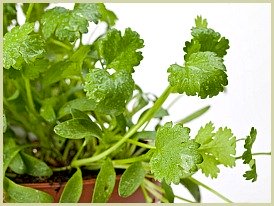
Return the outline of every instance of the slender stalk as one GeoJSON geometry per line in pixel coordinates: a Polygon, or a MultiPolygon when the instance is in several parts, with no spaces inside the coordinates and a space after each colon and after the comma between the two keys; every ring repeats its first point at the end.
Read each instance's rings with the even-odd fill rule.
{"type": "Polygon", "coordinates": [[[163,195],[159,193],[152,188],[150,188],[147,184],[145,187],[147,191],[148,189],[149,194],[150,193],[158,199],[165,203],[169,203],[169,201],[165,198],[162,196],[163,195]]]}
{"type": "Polygon", "coordinates": [[[83,149],[86,145],[87,144],[87,140],[85,139],[83,143],[80,147],[75,156],[74,156],[72,161],[77,160],[79,156],[83,150],[83,149]]]}
{"type": "Polygon", "coordinates": [[[164,189],[161,187],[157,185],[146,179],[144,179],[144,183],[148,186],[152,188],[161,193],[165,193],[164,189]]]}
{"type": "Polygon", "coordinates": [[[237,139],[236,142],[245,140],[245,138],[239,138],[241,139],[237,139]]]}
{"type": "Polygon", "coordinates": [[[142,161],[148,159],[148,157],[147,152],[146,154],[139,156],[126,159],[116,160],[111,161],[114,163],[112,164],[124,164],[131,163],[139,161],[142,161]]]}
{"type": "Polygon", "coordinates": [[[230,203],[234,203],[232,201],[222,195],[218,192],[208,186],[197,180],[192,177],[189,177],[189,181],[190,180],[194,183],[203,187],[208,190],[214,194],[219,197],[226,202],[230,203]]]}
{"type": "Polygon", "coordinates": [[[174,195],[174,197],[186,202],[191,203],[198,203],[193,201],[192,201],[176,195],[174,195]]]}
{"type": "Polygon", "coordinates": [[[28,9],[26,13],[26,22],[28,22],[31,15],[32,9],[33,11],[34,3],[30,3],[28,9]]]}
{"type": "Polygon", "coordinates": [[[182,96],[183,95],[179,95],[167,106],[167,110],[171,108],[182,96]]]}
{"type": "Polygon", "coordinates": [[[55,44],[64,48],[68,50],[71,50],[72,48],[72,47],[62,42],[55,39],[51,38],[50,41],[55,44]]]}
{"type": "Polygon", "coordinates": [[[132,156],[138,156],[143,153],[146,149],[147,148],[141,148],[137,150],[132,156]]]}
{"type": "Polygon", "coordinates": [[[143,148],[151,149],[155,149],[157,147],[153,146],[140,142],[130,139],[129,138],[126,142],[133,144],[134,144],[143,148]]]}
{"type": "Polygon", "coordinates": [[[143,193],[145,199],[147,203],[152,203],[153,201],[153,200],[148,194],[145,188],[144,184],[141,184],[141,189],[143,193]]]}
{"type": "Polygon", "coordinates": [[[68,140],[68,143],[67,143],[63,153],[63,159],[66,160],[67,160],[69,153],[70,150],[73,145],[73,142],[70,140],[68,140]]]}
{"type": "Polygon", "coordinates": [[[23,77],[25,83],[25,87],[27,96],[28,105],[32,112],[36,113],[36,112],[33,100],[31,91],[30,80],[27,78],[23,77]]]}
{"type": "Polygon", "coordinates": [[[65,167],[56,168],[52,168],[51,167],[52,171],[56,172],[61,171],[71,170],[72,169],[71,166],[63,166],[65,167]]]}
{"type": "Polygon", "coordinates": [[[114,145],[108,149],[101,153],[99,155],[84,159],[74,161],[71,165],[73,167],[78,167],[101,159],[105,157],[114,151],[118,148],[124,143],[132,136],[136,133],[141,126],[146,122],[149,121],[162,105],[168,97],[172,90],[172,89],[169,85],[166,90],[163,93],[157,100],[154,105],[150,108],[138,122],[138,123],[129,130],[121,140],[120,140],[114,145]]]}
{"type": "MultiPolygon", "coordinates": [[[[271,152],[259,152],[258,153],[254,153],[250,154],[253,156],[260,155],[271,155],[271,152]]],[[[242,156],[237,157],[235,158],[236,160],[241,159],[242,159],[242,156]]]]}

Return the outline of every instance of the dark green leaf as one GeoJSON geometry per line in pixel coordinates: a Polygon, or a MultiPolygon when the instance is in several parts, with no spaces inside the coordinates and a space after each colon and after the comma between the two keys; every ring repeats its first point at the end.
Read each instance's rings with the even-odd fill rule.
{"type": "Polygon", "coordinates": [[[222,59],[212,52],[200,52],[196,53],[193,53],[186,62],[184,68],[176,64],[171,65],[168,70],[170,74],[168,79],[175,92],[181,93],[185,93],[189,96],[193,96],[197,95],[203,99],[207,97],[212,97],[217,95],[224,90],[224,86],[228,84],[227,76],[225,67],[222,59]]]}
{"type": "Polygon", "coordinates": [[[23,152],[21,152],[21,156],[23,160],[26,167],[26,173],[30,175],[39,177],[46,176],[48,177],[52,175],[53,173],[51,169],[46,163],[41,160],[34,157],[23,152]]]}
{"type": "Polygon", "coordinates": [[[115,29],[109,30],[104,38],[100,40],[99,45],[99,51],[100,55],[106,62],[107,68],[113,68],[117,71],[125,70],[129,72],[133,72],[134,71],[133,67],[139,65],[143,57],[140,51],[136,51],[144,47],[144,41],[142,40],[137,32],[133,31],[129,28],[127,28],[123,37],[121,34],[121,32],[115,29]]]}
{"type": "Polygon", "coordinates": [[[154,118],[160,118],[160,119],[164,117],[169,115],[168,111],[165,109],[161,107],[154,115],[154,118]]]}
{"type": "Polygon", "coordinates": [[[207,112],[210,107],[211,106],[207,106],[203,108],[202,108],[199,110],[194,112],[188,116],[183,119],[179,121],[178,120],[178,124],[181,124],[182,125],[191,121],[199,117],[205,113],[206,112],[207,112]]]}
{"type": "Polygon", "coordinates": [[[181,178],[180,182],[183,186],[184,185],[194,198],[196,202],[201,202],[201,195],[200,190],[198,185],[194,183],[190,180],[186,178],[182,179],[181,178]]]}
{"type": "Polygon", "coordinates": [[[83,184],[82,175],[81,169],[77,168],[77,170],[69,180],[66,184],[60,198],[59,203],[77,203],[79,200],[81,196],[83,188],[83,184]]]}
{"type": "Polygon", "coordinates": [[[202,163],[202,156],[198,152],[199,144],[190,139],[189,134],[190,130],[180,125],[175,125],[173,128],[171,121],[162,126],[157,130],[156,137],[156,150],[152,157],[150,161],[151,170],[157,180],[161,181],[165,180],[168,185],[172,182],[176,184],[179,184],[181,178],[187,177],[191,175],[198,170],[197,164],[202,163]]]}
{"type": "Polygon", "coordinates": [[[82,98],[79,98],[72,100],[68,102],[64,105],[63,105],[59,111],[58,117],[60,118],[68,114],[70,114],[71,110],[72,109],[76,109],[82,111],[91,111],[95,109],[96,107],[96,103],[93,99],[89,99],[86,97],[82,98]]]}
{"type": "Polygon", "coordinates": [[[9,179],[5,177],[4,178],[4,189],[5,191],[9,196],[12,200],[18,203],[52,203],[53,201],[53,197],[47,193],[31,188],[22,186],[15,183],[9,179]]]}
{"type": "Polygon", "coordinates": [[[171,186],[165,183],[167,182],[163,181],[162,181],[161,185],[164,190],[165,191],[164,196],[169,202],[170,203],[174,203],[175,194],[174,196],[174,194],[171,186]]]}
{"type": "Polygon", "coordinates": [[[34,62],[30,62],[29,64],[24,64],[22,67],[22,69],[24,76],[31,80],[38,78],[40,74],[46,71],[49,67],[49,61],[46,59],[39,59],[34,62]]]}
{"type": "Polygon", "coordinates": [[[246,171],[244,175],[243,175],[246,179],[247,180],[252,180],[252,182],[256,181],[257,179],[256,164],[255,159],[252,159],[249,163],[249,165],[251,169],[250,171],[246,171]]]}
{"type": "Polygon", "coordinates": [[[6,33],[4,37],[3,54],[3,64],[6,69],[12,67],[19,70],[21,69],[23,64],[33,62],[38,58],[42,56],[45,51],[43,47],[44,45],[44,40],[37,34],[32,34],[34,30],[34,23],[26,23],[20,27],[18,26],[14,27],[10,32],[6,33]]]}
{"type": "Polygon", "coordinates": [[[82,138],[94,136],[94,137],[101,138],[101,131],[99,127],[94,123],[90,120],[86,119],[80,119],[76,118],[78,119],[72,119],[61,123],[55,126],[54,129],[55,133],[61,136],[62,137],[70,139],[82,139],[82,138]]]}
{"type": "Polygon", "coordinates": [[[115,184],[116,178],[116,174],[114,168],[110,159],[106,159],[108,160],[105,160],[101,167],[100,171],[97,177],[94,189],[92,200],[93,203],[106,203],[110,197],[113,191],[115,184]]]}
{"type": "Polygon", "coordinates": [[[127,168],[121,177],[119,184],[118,191],[119,195],[122,197],[127,197],[133,194],[139,187],[143,181],[145,177],[146,172],[144,168],[142,167],[142,163],[140,162],[136,162],[131,165],[131,166],[127,168]]]}
{"type": "Polygon", "coordinates": [[[86,119],[90,121],[90,120],[89,116],[85,113],[77,109],[72,108],[71,110],[71,114],[74,119],[86,119]]]}
{"type": "Polygon", "coordinates": [[[125,106],[131,97],[133,92],[134,86],[134,82],[131,75],[127,72],[123,71],[119,71],[111,75],[105,70],[101,69],[96,69],[88,73],[86,77],[85,88],[86,94],[89,98],[96,102],[95,111],[106,114],[111,114],[117,116],[125,110],[125,106]]]}

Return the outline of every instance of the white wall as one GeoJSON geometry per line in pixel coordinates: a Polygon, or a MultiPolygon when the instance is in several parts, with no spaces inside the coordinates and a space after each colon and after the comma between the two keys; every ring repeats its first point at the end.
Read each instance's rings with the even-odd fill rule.
{"type": "MultiPolygon", "coordinates": [[[[144,58],[134,75],[135,81],[147,91],[160,95],[167,85],[167,68],[174,63],[183,64],[183,50],[184,42],[191,39],[190,30],[194,23],[194,19],[197,15],[201,15],[208,20],[209,26],[219,32],[230,40],[230,48],[225,58],[229,79],[229,84],[227,88],[227,92],[211,99],[202,100],[197,97],[191,97],[183,96],[170,111],[171,117],[165,121],[177,120],[206,105],[211,105],[211,109],[202,117],[188,124],[192,130],[191,134],[195,135],[200,126],[212,121],[216,127],[227,126],[231,128],[237,138],[245,138],[253,125],[258,131],[257,139],[254,145],[254,152],[271,151],[271,101],[270,97],[271,79],[271,36],[270,23],[271,9],[270,4],[234,4],[230,3],[220,4],[189,4],[185,3],[177,4],[119,4],[105,4],[118,15],[119,20],[116,27],[122,30],[129,27],[138,32],[145,42],[145,48],[142,49],[144,58]]],[[[217,179],[207,178],[199,172],[194,177],[207,184],[235,202],[271,202],[270,192],[271,184],[271,162],[270,157],[256,156],[258,179],[254,184],[243,179],[242,175],[249,166],[242,166],[242,161],[238,159],[236,168],[221,168],[221,173],[217,179]]],[[[203,202],[223,202],[218,197],[202,189],[203,202]]],[[[183,192],[183,197],[192,198],[182,187],[174,186],[177,195],[183,192]]],[[[239,144],[238,156],[242,154],[243,144],[239,144]]]]}

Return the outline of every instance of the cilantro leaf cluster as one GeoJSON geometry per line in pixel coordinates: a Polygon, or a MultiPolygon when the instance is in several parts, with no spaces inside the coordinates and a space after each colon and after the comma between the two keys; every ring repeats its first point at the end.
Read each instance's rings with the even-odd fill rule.
{"type": "Polygon", "coordinates": [[[168,69],[169,74],[169,78],[168,78],[170,85],[174,88],[174,92],[181,93],[179,94],[185,93],[190,96],[198,95],[202,99],[215,96],[224,91],[224,87],[228,84],[226,69],[223,63],[223,58],[226,53],[226,51],[229,47],[229,42],[226,38],[222,37],[219,33],[214,31],[213,29],[207,28],[207,20],[202,18],[199,16],[195,19],[196,27],[192,28],[192,33],[191,33],[193,37],[191,41],[187,41],[185,44],[184,50],[186,53],[184,57],[186,63],[182,66],[175,64],[171,65],[168,69]]]}

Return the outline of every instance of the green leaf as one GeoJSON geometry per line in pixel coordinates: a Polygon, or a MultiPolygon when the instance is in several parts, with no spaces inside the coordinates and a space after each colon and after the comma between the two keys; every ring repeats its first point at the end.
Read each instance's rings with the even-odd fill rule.
{"type": "Polygon", "coordinates": [[[194,197],[195,201],[200,203],[201,201],[201,195],[200,190],[198,185],[194,183],[190,180],[187,178],[183,178],[185,179],[181,179],[180,183],[186,187],[189,192],[190,192],[193,197],[194,197]]]}
{"type": "Polygon", "coordinates": [[[232,167],[235,166],[235,159],[234,155],[236,154],[236,139],[233,135],[230,129],[226,128],[219,128],[215,134],[214,131],[214,127],[211,122],[207,124],[206,123],[205,127],[201,127],[196,137],[195,136],[195,141],[202,145],[200,147],[198,150],[203,157],[203,162],[197,167],[201,168],[203,173],[207,176],[211,176],[212,178],[216,178],[220,170],[217,166],[219,164],[223,164],[224,166],[228,166],[232,167]]]}
{"type": "Polygon", "coordinates": [[[18,174],[26,174],[27,169],[25,164],[22,158],[20,153],[18,153],[12,160],[9,165],[9,168],[13,171],[18,174]]]}
{"type": "Polygon", "coordinates": [[[255,142],[257,134],[257,130],[253,127],[252,126],[250,133],[250,135],[245,139],[245,143],[244,148],[247,150],[243,153],[242,158],[245,161],[242,163],[247,164],[249,164],[251,170],[250,171],[246,171],[244,175],[243,175],[246,179],[247,180],[252,180],[252,182],[256,181],[257,180],[256,165],[255,159],[252,159],[252,154],[251,152],[254,141],[255,142]]]}
{"type": "Polygon", "coordinates": [[[15,139],[10,131],[6,131],[8,132],[4,133],[3,156],[3,173],[4,175],[6,171],[12,161],[24,147],[25,146],[20,146],[16,144],[15,139]]]}
{"type": "Polygon", "coordinates": [[[26,173],[30,175],[39,177],[46,176],[48,177],[52,175],[53,173],[51,169],[46,163],[41,160],[34,157],[23,152],[21,152],[21,156],[24,163],[26,167],[26,173]]]}
{"type": "Polygon", "coordinates": [[[168,79],[171,86],[174,87],[174,91],[180,93],[185,93],[189,96],[193,96],[197,95],[203,99],[207,97],[207,96],[212,97],[217,95],[224,90],[224,86],[228,84],[227,76],[225,67],[221,58],[216,56],[216,54],[211,52],[200,52],[196,53],[193,53],[189,58],[184,67],[182,67],[176,64],[171,65],[168,70],[170,74],[168,79]]]}
{"type": "Polygon", "coordinates": [[[12,200],[18,203],[52,203],[53,201],[53,197],[47,193],[28,187],[25,187],[17,184],[12,181],[6,177],[4,177],[4,189],[5,191],[9,196],[12,200]]]}
{"type": "Polygon", "coordinates": [[[83,187],[82,173],[80,168],[77,168],[77,170],[73,175],[68,181],[65,186],[60,198],[59,203],[76,203],[78,202],[80,198],[82,193],[83,187]]]}
{"type": "Polygon", "coordinates": [[[76,39],[80,38],[81,34],[86,33],[87,33],[88,21],[84,18],[80,16],[76,13],[70,10],[60,7],[56,7],[54,8],[46,11],[43,15],[41,19],[42,32],[45,38],[48,38],[54,35],[59,39],[62,40],[67,40],[73,43],[76,39]]]}
{"type": "Polygon", "coordinates": [[[178,120],[178,124],[181,124],[182,125],[187,123],[201,116],[206,112],[207,112],[210,107],[211,106],[207,106],[205,107],[204,107],[200,109],[199,110],[194,112],[186,117],[179,121],[178,120]]]}
{"type": "Polygon", "coordinates": [[[227,49],[229,49],[229,40],[224,37],[221,37],[220,33],[214,31],[213,29],[207,28],[207,20],[201,18],[203,17],[199,16],[195,19],[196,27],[192,28],[192,34],[193,38],[189,43],[188,40],[185,44],[184,51],[187,53],[184,57],[186,61],[188,60],[191,55],[192,54],[198,52],[203,52],[208,51],[216,53],[217,56],[222,58],[223,57],[227,54],[227,49]]]}
{"type": "Polygon", "coordinates": [[[116,15],[111,11],[106,9],[105,5],[102,3],[76,3],[74,9],[74,13],[76,13],[80,16],[84,17],[86,20],[91,21],[92,21],[97,24],[100,21],[105,21],[109,26],[113,26],[115,23],[115,22],[117,19],[116,15]]]}
{"type": "Polygon", "coordinates": [[[169,202],[170,203],[174,203],[174,200],[175,196],[173,192],[172,187],[169,185],[164,181],[162,181],[161,185],[164,190],[165,191],[164,196],[169,202]]]}
{"type": "Polygon", "coordinates": [[[91,72],[87,74],[85,84],[85,89],[87,97],[92,100],[96,102],[95,111],[106,114],[111,114],[117,116],[122,113],[125,109],[126,103],[128,102],[132,95],[134,87],[134,82],[131,75],[128,72],[122,71],[117,72],[111,75],[105,70],[99,69],[95,69],[91,71],[91,72]]]}
{"type": "Polygon", "coordinates": [[[119,184],[118,191],[119,196],[123,197],[127,197],[133,194],[139,187],[143,181],[145,177],[146,172],[144,168],[142,167],[142,163],[140,162],[136,162],[131,165],[131,166],[127,168],[121,177],[119,184]]]}
{"type": "Polygon", "coordinates": [[[22,69],[24,76],[31,80],[33,80],[39,77],[40,74],[46,71],[49,67],[49,61],[46,59],[39,59],[34,62],[30,62],[29,64],[24,64],[22,67],[22,69]]]}
{"type": "Polygon", "coordinates": [[[82,98],[79,98],[72,100],[68,102],[60,108],[58,115],[58,118],[60,118],[68,114],[70,114],[71,110],[72,109],[76,109],[82,111],[93,111],[96,107],[96,103],[93,99],[89,99],[86,97],[82,98]]]}
{"type": "Polygon", "coordinates": [[[249,163],[249,165],[251,169],[250,171],[246,171],[244,175],[243,175],[246,179],[247,180],[252,180],[252,182],[256,181],[257,179],[256,164],[255,159],[252,159],[249,163]]]}
{"type": "Polygon", "coordinates": [[[26,63],[34,62],[35,60],[43,55],[45,51],[43,47],[45,42],[44,41],[39,34],[32,34],[34,30],[34,23],[26,23],[20,27],[18,26],[14,27],[10,32],[6,33],[4,37],[3,54],[3,64],[6,69],[12,67],[19,70],[21,69],[23,64],[26,63]]]}
{"type": "Polygon", "coordinates": [[[133,31],[128,27],[122,37],[121,32],[115,29],[112,29],[107,32],[106,36],[99,41],[99,52],[100,56],[104,59],[108,68],[112,68],[118,71],[125,70],[129,72],[133,72],[134,71],[133,67],[137,66],[143,58],[142,53],[138,50],[144,47],[144,41],[142,40],[137,32],[133,31]]]}
{"type": "Polygon", "coordinates": [[[113,191],[115,184],[116,178],[116,174],[114,168],[110,159],[106,159],[108,160],[105,160],[101,167],[101,168],[96,180],[93,194],[92,201],[94,203],[106,203],[110,197],[113,191]]]}
{"type": "Polygon", "coordinates": [[[56,120],[56,115],[54,110],[54,106],[55,104],[54,99],[49,98],[49,99],[44,100],[40,109],[40,114],[46,121],[50,123],[54,123],[56,120]]]}
{"type": "Polygon", "coordinates": [[[71,110],[71,114],[74,119],[85,119],[90,120],[90,117],[85,113],[79,110],[75,109],[72,108],[71,110]]]}
{"type": "Polygon", "coordinates": [[[244,148],[247,150],[243,153],[242,158],[245,161],[242,163],[246,164],[250,164],[249,163],[252,159],[252,154],[251,152],[254,141],[255,142],[257,134],[257,130],[253,127],[252,126],[250,133],[250,135],[246,137],[245,142],[244,148]]]}
{"type": "Polygon", "coordinates": [[[99,127],[95,123],[90,120],[86,119],[82,119],[76,118],[75,119],[71,119],[67,121],[61,123],[55,126],[54,129],[55,133],[62,137],[70,139],[81,139],[87,137],[93,136],[99,138],[101,138],[101,131],[99,127]]]}
{"type": "Polygon", "coordinates": [[[154,173],[155,179],[160,181],[165,180],[167,184],[173,183],[178,184],[180,181],[180,179],[191,175],[198,169],[196,164],[202,163],[202,157],[197,151],[199,144],[189,139],[189,129],[181,126],[182,125],[175,125],[173,128],[171,121],[162,126],[157,130],[156,137],[156,150],[152,157],[150,161],[151,169],[152,173],[154,173]]]}

